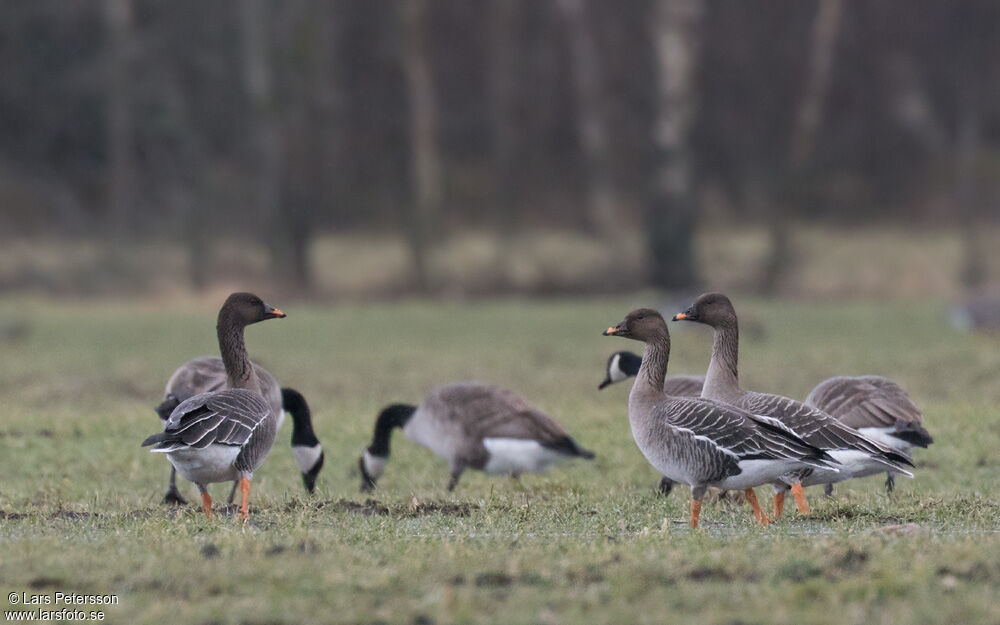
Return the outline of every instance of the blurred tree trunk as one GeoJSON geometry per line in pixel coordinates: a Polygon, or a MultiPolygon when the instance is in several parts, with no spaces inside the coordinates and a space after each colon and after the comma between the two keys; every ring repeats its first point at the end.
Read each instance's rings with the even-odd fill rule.
{"type": "Polygon", "coordinates": [[[282,223],[279,203],[284,155],[272,83],[272,65],[268,30],[271,20],[267,10],[270,5],[266,0],[241,0],[239,7],[242,50],[243,80],[251,110],[252,156],[252,179],[254,186],[253,200],[255,204],[253,211],[260,241],[269,251],[273,277],[280,281],[288,278],[287,257],[287,242],[282,240],[286,224],[282,223]]]}
{"type": "Polygon", "coordinates": [[[961,108],[956,146],[955,195],[956,207],[962,223],[963,263],[960,277],[963,285],[972,288],[980,286],[986,281],[986,263],[980,238],[977,231],[977,212],[976,166],[981,136],[981,125],[977,106],[972,103],[972,98],[966,98],[967,102],[961,108]]]}
{"type": "Polygon", "coordinates": [[[125,238],[132,224],[135,178],[134,165],[131,75],[131,61],[133,49],[133,8],[131,0],[105,0],[105,15],[108,34],[108,49],[107,122],[109,156],[108,181],[109,196],[108,211],[109,231],[119,243],[125,238]]]}
{"type": "Polygon", "coordinates": [[[519,8],[519,0],[491,0],[489,22],[490,27],[489,54],[489,101],[491,108],[491,126],[493,173],[493,194],[495,223],[502,240],[502,253],[506,253],[517,227],[517,190],[518,186],[517,153],[517,138],[516,91],[518,83],[516,73],[517,48],[516,43],[516,25],[519,8]]]}
{"type": "MultiPolygon", "coordinates": [[[[789,158],[789,172],[790,186],[799,185],[812,160],[817,135],[823,119],[825,102],[830,83],[836,43],[841,20],[841,0],[819,0],[813,27],[812,46],[809,59],[809,71],[791,135],[789,158]]],[[[793,192],[789,194],[787,189],[772,203],[773,209],[770,226],[770,251],[764,265],[761,287],[761,291],[766,294],[775,294],[792,260],[790,224],[794,212],[788,204],[799,200],[800,194],[793,192]]]]}
{"type": "Polygon", "coordinates": [[[439,224],[439,213],[442,196],[442,175],[436,125],[437,114],[430,55],[429,11],[427,0],[409,0],[400,4],[404,31],[403,63],[409,100],[412,199],[409,207],[407,231],[415,272],[416,288],[422,292],[428,291],[430,287],[428,252],[439,224]]]}
{"type": "Polygon", "coordinates": [[[334,140],[328,132],[333,94],[330,67],[331,52],[336,29],[332,27],[332,9],[328,3],[297,2],[285,5],[294,13],[294,21],[285,36],[289,42],[284,48],[290,51],[289,64],[301,70],[287,76],[289,95],[284,117],[287,173],[284,177],[285,216],[275,235],[280,237],[283,273],[297,291],[307,293],[312,290],[313,282],[310,254],[314,215],[318,212],[325,212],[331,208],[330,153],[327,146],[334,140]]]}
{"type": "Polygon", "coordinates": [[[692,177],[692,158],[689,142],[689,132],[695,104],[694,72],[699,51],[699,27],[704,8],[701,0],[658,0],[654,6],[653,25],[653,39],[657,65],[657,108],[653,135],[655,152],[649,200],[646,209],[646,225],[651,266],[649,280],[654,286],[675,290],[692,288],[697,282],[697,270],[694,257],[693,240],[696,222],[696,208],[692,177]]]}
{"type": "Polygon", "coordinates": [[[591,20],[584,0],[556,0],[565,22],[569,46],[572,80],[576,110],[577,132],[586,163],[587,195],[586,229],[592,234],[618,239],[621,235],[620,220],[616,219],[615,210],[620,204],[614,181],[608,143],[608,136],[602,104],[603,98],[601,66],[591,28],[591,20]]]}

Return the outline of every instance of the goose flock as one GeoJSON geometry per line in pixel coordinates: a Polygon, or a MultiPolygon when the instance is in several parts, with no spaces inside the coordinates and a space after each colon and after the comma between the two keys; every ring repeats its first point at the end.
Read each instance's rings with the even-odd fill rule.
{"type": "MultiPolygon", "coordinates": [[[[635,377],[626,407],[633,437],[644,458],[663,476],[660,487],[666,493],[677,483],[691,486],[690,525],[698,528],[702,499],[709,487],[743,492],[756,520],[765,525],[781,517],[786,494],[791,492],[801,514],[809,513],[803,487],[823,485],[829,495],[835,483],[885,472],[890,493],[895,475],[912,476],[912,449],[933,443],[919,411],[901,387],[881,376],[833,377],[818,384],[804,401],[741,388],[738,370],[739,338],[737,314],[728,296],[708,292],[672,320],[708,324],[715,331],[710,363],[705,377],[667,375],[671,341],[666,319],[656,310],[642,307],[603,333],[644,343],[642,356],[623,350],[610,355],[601,388],[635,377]],[[754,488],[770,485],[773,491],[773,516],[769,517],[760,506],[754,488]]],[[[217,332],[221,357],[200,356],[183,363],[167,381],[162,403],[155,407],[164,428],[141,443],[166,456],[172,466],[165,503],[186,504],[176,484],[176,473],[198,486],[205,516],[213,516],[208,484],[232,481],[229,503],[241,491],[239,518],[249,519],[248,496],[253,475],[267,457],[287,412],[293,423],[291,449],[306,490],[312,493],[326,457],[312,427],[311,411],[301,392],[281,386],[270,372],[250,360],[244,340],[245,326],[287,315],[251,293],[230,294],[218,313],[217,332]]],[[[540,473],[562,460],[595,458],[549,416],[512,390],[486,384],[462,381],[433,388],[419,405],[394,403],[382,409],[375,421],[372,439],[358,460],[362,491],[373,489],[385,472],[390,453],[390,438],[395,429],[448,461],[451,491],[467,468],[515,478],[525,473],[540,473]]]]}

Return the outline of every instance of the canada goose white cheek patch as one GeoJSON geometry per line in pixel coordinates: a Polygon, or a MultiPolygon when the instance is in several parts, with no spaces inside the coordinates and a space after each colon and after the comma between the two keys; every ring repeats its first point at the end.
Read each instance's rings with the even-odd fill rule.
{"type": "Polygon", "coordinates": [[[366,450],[363,455],[363,459],[365,470],[371,478],[377,480],[383,475],[387,459],[377,456],[375,456],[366,450]]]}
{"type": "Polygon", "coordinates": [[[628,377],[620,367],[620,360],[621,358],[619,354],[615,354],[609,366],[609,376],[612,382],[617,383],[623,381],[628,377]]]}
{"type": "Polygon", "coordinates": [[[561,458],[558,452],[544,447],[536,441],[532,440],[508,438],[484,438],[483,443],[490,455],[489,459],[483,470],[488,473],[501,474],[509,474],[527,472],[539,472],[544,470],[561,458]]]}
{"type": "Polygon", "coordinates": [[[307,473],[312,470],[322,453],[322,448],[320,444],[312,446],[292,446],[292,452],[297,465],[301,473],[307,473]]]}
{"type": "Polygon", "coordinates": [[[908,452],[913,446],[909,443],[898,438],[892,435],[894,429],[889,427],[869,427],[858,429],[859,433],[877,442],[897,450],[908,452]]]}

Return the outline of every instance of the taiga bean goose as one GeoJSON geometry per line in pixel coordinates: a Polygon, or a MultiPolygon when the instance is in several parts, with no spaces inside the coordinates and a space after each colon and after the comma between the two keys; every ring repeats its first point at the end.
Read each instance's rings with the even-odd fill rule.
{"type": "MultiPolygon", "coordinates": [[[[921,413],[904,390],[897,384],[888,378],[872,375],[850,377],[840,376],[827,379],[816,386],[806,398],[805,403],[818,408],[868,437],[891,447],[909,457],[914,447],[926,448],[933,442],[933,438],[923,426],[921,413]]],[[[894,473],[887,472],[886,487],[891,493],[894,486],[894,473]]],[[[832,484],[826,484],[828,494],[832,491],[832,484]]]]}
{"type": "Polygon", "coordinates": [[[489,385],[468,382],[451,384],[432,389],[420,407],[398,403],[387,407],[377,417],[372,441],[359,460],[363,491],[371,489],[384,472],[389,456],[392,429],[401,428],[406,437],[424,446],[448,461],[451,477],[448,488],[453,491],[464,469],[471,468],[494,474],[518,475],[541,472],[560,460],[573,457],[591,459],[595,454],[580,447],[560,425],[512,391],[489,385]]]}
{"type": "MultiPolygon", "coordinates": [[[[620,351],[612,354],[607,361],[605,378],[598,387],[598,390],[602,390],[608,386],[625,380],[625,379],[636,376],[641,365],[641,356],[628,351],[620,351]]],[[[700,396],[704,380],[703,376],[685,375],[667,375],[664,384],[664,390],[668,395],[679,396],[690,396],[695,397],[700,396]]]]}
{"type": "Polygon", "coordinates": [[[779,420],[812,445],[824,449],[840,463],[839,472],[807,469],[790,473],[774,483],[775,517],[781,514],[785,495],[790,485],[801,513],[809,511],[801,486],[825,484],[888,470],[913,477],[903,466],[912,466],[912,462],[905,456],[864,436],[821,411],[796,400],[778,395],[743,390],[738,383],[738,322],[735,311],[729,299],[721,293],[709,293],[699,297],[688,310],[675,316],[674,320],[687,320],[706,324],[714,328],[714,344],[702,396],[734,405],[754,413],[779,420]]]}
{"type": "Polygon", "coordinates": [[[670,338],[664,318],[653,309],[638,309],[628,314],[621,323],[606,330],[604,335],[631,338],[646,343],[641,366],[629,396],[628,413],[633,437],[647,460],[663,475],[672,481],[689,484],[692,488],[691,527],[698,527],[702,499],[708,487],[743,490],[756,518],[765,525],[767,521],[752,488],[771,483],[788,472],[803,468],[833,468],[833,462],[823,451],[807,443],[779,422],[722,403],[700,398],[670,396],[663,391],[670,351],[670,338]]]}
{"type": "MultiPolygon", "coordinates": [[[[867,375],[853,377],[841,376],[833,377],[820,382],[803,401],[808,405],[815,407],[864,435],[909,456],[913,447],[927,447],[934,440],[923,426],[921,413],[904,390],[891,380],[882,376],[867,375]]],[[[641,363],[641,357],[631,352],[624,351],[613,354],[608,361],[606,378],[599,389],[635,376],[641,363]]],[[[667,375],[664,389],[669,395],[700,396],[704,380],[702,376],[671,376],[667,375]]],[[[894,473],[887,473],[886,488],[891,493],[894,486],[894,473]]],[[[661,492],[668,494],[672,486],[665,478],[659,486],[661,492]]],[[[824,485],[828,495],[832,492],[832,483],[824,485]]]]}
{"type": "MultiPolygon", "coordinates": [[[[324,454],[313,430],[311,414],[307,403],[300,393],[292,389],[280,388],[276,379],[264,367],[254,364],[260,392],[278,416],[277,429],[281,429],[286,412],[292,416],[292,453],[302,475],[303,482],[308,492],[312,493],[324,459],[324,454]]],[[[166,385],[163,401],[154,409],[164,422],[181,402],[197,394],[225,389],[227,381],[225,368],[222,359],[216,356],[202,356],[191,359],[179,367],[171,376],[166,385]]],[[[186,503],[176,486],[176,469],[172,468],[168,490],[164,498],[164,503],[182,504],[186,503]]],[[[238,484],[234,483],[228,500],[231,504],[238,484]]]]}
{"type": "MultiPolygon", "coordinates": [[[[629,351],[619,351],[612,354],[607,361],[605,379],[598,385],[598,390],[602,390],[608,386],[625,380],[636,375],[641,365],[641,356],[629,351]]],[[[700,376],[688,375],[667,375],[664,384],[664,392],[669,395],[698,397],[701,393],[704,379],[700,376]]],[[[664,476],[657,487],[662,495],[668,495],[673,487],[673,482],[664,476]]]]}
{"type": "Polygon", "coordinates": [[[258,296],[248,293],[234,293],[227,298],[218,315],[217,332],[220,350],[227,377],[227,389],[198,394],[181,402],[164,423],[164,431],[144,439],[142,446],[154,445],[152,451],[164,453],[180,474],[197,485],[202,495],[202,505],[206,516],[211,517],[211,500],[206,484],[239,480],[241,494],[240,517],[245,521],[249,518],[247,502],[253,473],[264,460],[273,443],[277,428],[278,415],[272,406],[261,394],[256,372],[249,358],[244,341],[244,329],[248,325],[269,319],[286,317],[283,312],[266,304],[258,296]]]}

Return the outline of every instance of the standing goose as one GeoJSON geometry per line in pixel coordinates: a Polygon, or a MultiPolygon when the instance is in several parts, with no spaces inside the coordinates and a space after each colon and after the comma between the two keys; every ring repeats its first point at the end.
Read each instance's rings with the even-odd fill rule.
{"type": "Polygon", "coordinates": [[[664,318],[653,309],[638,309],[628,314],[622,322],[604,332],[605,336],[620,336],[644,342],[645,347],[639,372],[629,396],[628,413],[633,437],[647,460],[670,481],[689,484],[692,488],[691,527],[697,529],[702,499],[709,485],[728,490],[743,490],[756,518],[763,524],[767,522],[752,488],[771,483],[788,472],[803,468],[821,468],[836,471],[829,456],[819,449],[807,443],[779,422],[722,403],[700,398],[670,396],[663,391],[670,351],[670,337],[664,318]]]}
{"type": "Polygon", "coordinates": [[[286,317],[283,312],[266,304],[258,296],[247,293],[234,293],[227,298],[218,315],[217,332],[220,350],[227,377],[227,389],[198,394],[183,401],[175,408],[164,424],[164,431],[144,439],[142,446],[154,445],[152,451],[166,454],[168,459],[180,474],[197,485],[201,493],[204,513],[210,518],[212,501],[206,484],[238,480],[242,492],[240,516],[245,522],[249,518],[247,501],[253,473],[264,460],[275,438],[278,416],[272,406],[260,393],[260,384],[246,349],[243,332],[246,326],[263,320],[286,317]]]}
{"type": "MultiPolygon", "coordinates": [[[[805,404],[814,406],[864,435],[888,446],[909,457],[914,447],[926,448],[933,442],[933,438],[923,426],[921,413],[904,390],[892,380],[881,376],[866,375],[852,377],[840,376],[827,379],[816,386],[806,398],[805,404]]],[[[891,493],[894,487],[894,474],[887,471],[886,490],[891,493]]],[[[832,484],[826,484],[827,494],[832,493],[832,484]]]]}
{"type": "Polygon", "coordinates": [[[450,476],[448,490],[454,490],[463,471],[469,467],[489,473],[518,476],[522,473],[540,473],[559,460],[574,457],[592,459],[595,454],[580,447],[559,424],[512,391],[489,385],[468,382],[445,385],[431,390],[420,407],[398,403],[387,407],[377,417],[372,441],[359,460],[363,491],[371,490],[383,473],[389,457],[391,432],[400,427],[406,437],[426,447],[449,462],[450,476]]]}
{"type": "MultiPolygon", "coordinates": [[[[803,403],[818,409],[864,435],[909,456],[914,446],[925,448],[934,440],[923,426],[921,413],[904,390],[892,380],[881,376],[867,375],[863,376],[838,376],[821,381],[808,395],[803,403]]],[[[635,376],[641,363],[641,357],[631,352],[623,351],[612,354],[608,361],[606,377],[599,389],[635,376]]],[[[704,380],[701,376],[668,376],[665,381],[664,390],[669,395],[701,396],[704,380]]],[[[887,472],[886,487],[891,493],[894,486],[894,473],[887,472]]],[[[661,492],[669,493],[671,485],[665,478],[659,486],[661,492]]],[[[824,485],[827,493],[832,493],[832,483],[824,485]]]]}
{"type": "MultiPolygon", "coordinates": [[[[277,380],[264,367],[254,364],[254,368],[259,384],[259,390],[278,416],[277,429],[281,428],[286,412],[291,415],[293,424],[292,439],[292,452],[301,473],[307,491],[312,493],[324,459],[322,449],[313,431],[311,413],[302,395],[293,389],[279,387],[277,380]]],[[[216,356],[202,356],[191,359],[179,367],[171,376],[166,385],[163,401],[155,409],[162,420],[166,421],[175,408],[184,400],[201,393],[224,390],[227,383],[226,371],[222,359],[216,356]]],[[[168,490],[163,503],[186,504],[176,486],[176,470],[172,466],[168,490]]],[[[238,483],[234,483],[228,502],[232,503],[238,483]]]]}
{"type": "Polygon", "coordinates": [[[912,466],[912,462],[905,456],[864,436],[816,408],[783,396],[743,390],[738,383],[738,319],[729,298],[719,292],[701,295],[688,310],[675,316],[674,320],[685,320],[703,323],[714,328],[714,344],[702,396],[734,405],[757,414],[777,419],[814,446],[824,449],[840,463],[839,471],[811,470],[796,471],[773,483],[774,489],[775,518],[781,515],[785,494],[790,486],[801,514],[808,513],[808,507],[802,490],[803,486],[831,483],[884,471],[890,471],[913,477],[903,466],[912,466]]]}

